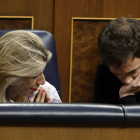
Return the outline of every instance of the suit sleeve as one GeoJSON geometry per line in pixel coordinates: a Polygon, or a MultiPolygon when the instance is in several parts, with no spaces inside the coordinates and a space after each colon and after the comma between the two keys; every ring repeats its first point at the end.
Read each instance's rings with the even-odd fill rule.
{"type": "Polygon", "coordinates": [[[126,96],[122,98],[119,99],[120,103],[120,104],[127,105],[137,105],[139,103],[137,103],[135,95],[129,95],[127,96],[126,96]]]}
{"type": "Polygon", "coordinates": [[[102,65],[98,64],[95,76],[94,85],[94,94],[93,103],[105,103],[104,98],[102,92],[103,94],[102,86],[103,82],[102,84],[102,75],[100,74],[102,74],[101,70],[101,66],[102,65]]]}

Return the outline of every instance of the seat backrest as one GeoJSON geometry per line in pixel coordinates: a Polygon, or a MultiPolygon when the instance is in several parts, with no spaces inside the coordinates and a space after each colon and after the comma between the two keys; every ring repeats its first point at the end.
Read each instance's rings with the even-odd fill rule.
{"type": "MultiPolygon", "coordinates": [[[[48,63],[44,71],[44,73],[46,80],[47,81],[55,87],[58,92],[58,93],[61,98],[61,91],[60,80],[58,66],[57,55],[56,50],[56,46],[54,37],[51,33],[47,31],[37,30],[26,30],[32,32],[36,34],[42,39],[44,43],[46,48],[51,51],[53,55],[52,56],[51,60],[48,63]]],[[[13,31],[11,30],[0,30],[0,37],[9,32],[9,31],[13,31]]]]}

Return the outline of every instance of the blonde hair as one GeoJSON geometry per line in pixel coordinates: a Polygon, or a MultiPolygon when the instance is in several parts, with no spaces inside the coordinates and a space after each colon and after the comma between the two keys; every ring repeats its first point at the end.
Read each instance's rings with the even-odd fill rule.
{"type": "Polygon", "coordinates": [[[0,38],[0,102],[7,102],[6,91],[9,86],[13,84],[19,83],[23,77],[32,77],[37,76],[41,71],[42,73],[42,68],[43,68],[46,62],[48,62],[51,57],[51,52],[47,50],[46,49],[42,40],[36,34],[26,31],[22,30],[18,30],[16,31],[12,31],[6,34],[0,38]]]}

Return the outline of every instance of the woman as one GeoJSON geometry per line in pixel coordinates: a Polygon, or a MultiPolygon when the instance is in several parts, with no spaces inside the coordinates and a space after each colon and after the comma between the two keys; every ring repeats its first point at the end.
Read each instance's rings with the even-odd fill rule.
{"type": "Polygon", "coordinates": [[[36,35],[30,32],[22,30],[16,30],[18,31],[13,31],[6,34],[0,38],[0,102],[52,102],[52,100],[54,100],[53,102],[61,102],[61,101],[58,94],[56,90],[52,85],[45,81],[45,78],[43,72],[47,63],[50,59],[52,55],[50,51],[46,50],[46,49],[42,40],[36,35]],[[45,91],[48,90],[50,91],[45,91]]]}

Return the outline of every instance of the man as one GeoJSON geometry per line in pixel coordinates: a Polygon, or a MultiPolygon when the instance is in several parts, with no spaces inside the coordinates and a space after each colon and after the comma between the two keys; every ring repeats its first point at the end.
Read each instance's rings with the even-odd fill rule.
{"type": "Polygon", "coordinates": [[[135,19],[119,18],[117,19],[112,21],[104,27],[100,34],[98,38],[98,44],[101,55],[101,62],[99,63],[95,77],[94,98],[94,103],[120,104],[128,105],[128,104],[132,105],[133,104],[140,104],[140,21],[139,21],[135,19]]]}

